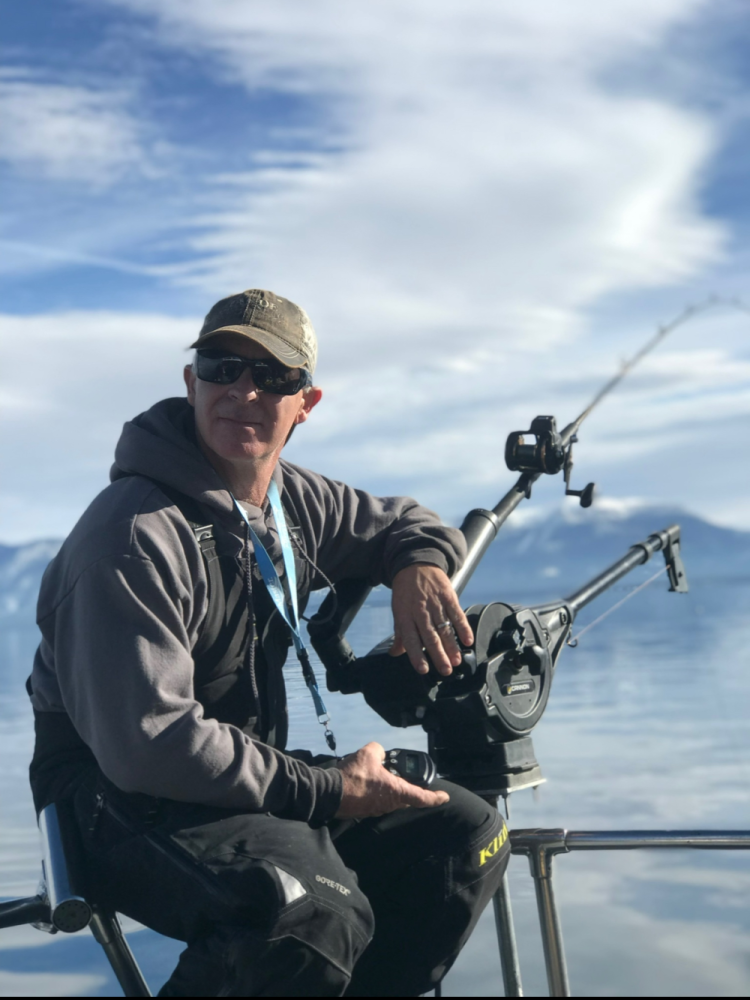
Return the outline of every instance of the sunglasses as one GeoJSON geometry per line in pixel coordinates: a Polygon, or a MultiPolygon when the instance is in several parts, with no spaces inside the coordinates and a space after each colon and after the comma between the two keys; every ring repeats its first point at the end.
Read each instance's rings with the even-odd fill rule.
{"type": "Polygon", "coordinates": [[[196,352],[196,374],[200,380],[221,384],[232,384],[238,380],[246,369],[250,370],[253,382],[258,390],[279,395],[292,395],[312,385],[312,374],[305,368],[290,368],[273,359],[248,359],[217,350],[202,349],[196,352]]]}

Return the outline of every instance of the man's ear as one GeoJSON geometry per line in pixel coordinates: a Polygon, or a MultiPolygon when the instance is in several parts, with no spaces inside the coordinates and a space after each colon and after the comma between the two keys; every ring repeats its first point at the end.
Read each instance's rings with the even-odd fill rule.
{"type": "Polygon", "coordinates": [[[311,387],[303,391],[303,400],[299,411],[295,419],[295,425],[305,422],[308,418],[312,410],[322,399],[323,393],[319,387],[311,387]]]}
{"type": "Polygon", "coordinates": [[[197,376],[193,370],[191,365],[186,365],[184,369],[183,375],[187,390],[187,400],[191,406],[195,406],[195,384],[197,376]]]}

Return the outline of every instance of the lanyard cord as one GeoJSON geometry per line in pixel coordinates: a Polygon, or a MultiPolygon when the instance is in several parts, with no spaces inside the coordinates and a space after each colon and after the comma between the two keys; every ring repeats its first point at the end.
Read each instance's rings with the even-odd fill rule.
{"type": "Polygon", "coordinates": [[[291,600],[290,608],[277,570],[268,552],[252,526],[242,505],[233,497],[235,505],[244,521],[253,543],[257,564],[269,594],[280,615],[289,627],[305,681],[312,697],[318,720],[325,728],[326,742],[332,751],[337,750],[335,737],[329,725],[330,718],[320,691],[311,662],[300,631],[296,567],[287,524],[277,484],[272,480],[268,490],[268,496],[279,536],[291,600]]]}

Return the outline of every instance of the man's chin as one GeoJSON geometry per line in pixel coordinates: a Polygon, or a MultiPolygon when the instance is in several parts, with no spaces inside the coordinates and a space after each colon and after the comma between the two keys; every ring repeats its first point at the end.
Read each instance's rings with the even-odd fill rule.
{"type": "Polygon", "coordinates": [[[262,428],[257,424],[244,424],[239,422],[226,420],[222,422],[223,425],[216,436],[216,450],[228,456],[233,455],[238,455],[246,448],[253,448],[258,445],[265,446],[262,435],[262,428]]]}
{"type": "Polygon", "coordinates": [[[249,462],[256,462],[266,458],[270,455],[272,450],[266,443],[256,441],[219,452],[220,456],[224,461],[236,463],[249,462]]]}
{"type": "Polygon", "coordinates": [[[223,433],[211,435],[211,441],[201,437],[201,448],[211,463],[218,468],[225,464],[232,465],[253,465],[267,460],[275,454],[273,446],[258,436],[258,427],[251,425],[241,425],[227,421],[223,424],[226,430],[231,427],[231,433],[223,433]]]}

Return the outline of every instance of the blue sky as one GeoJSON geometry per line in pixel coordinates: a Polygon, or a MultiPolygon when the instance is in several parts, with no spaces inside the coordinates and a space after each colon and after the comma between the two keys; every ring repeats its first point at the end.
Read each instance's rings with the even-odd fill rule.
{"type": "MultiPolygon", "coordinates": [[[[26,5],[0,0],[0,336],[3,340],[0,540],[64,535],[106,478],[121,423],[159,398],[178,393],[185,348],[212,301],[242,287],[268,287],[305,305],[319,333],[324,404],[292,443],[289,458],[374,491],[413,494],[454,521],[470,506],[491,504],[512,482],[501,461],[506,433],[549,411],[566,422],[657,325],[710,294],[748,297],[749,11],[743,0],[539,0],[416,0],[363,6],[325,0],[36,0],[26,5]]],[[[611,503],[635,498],[681,505],[723,523],[749,528],[750,317],[719,308],[675,335],[587,425],[576,459],[579,479],[596,479],[611,503]]],[[[559,502],[558,482],[540,489],[538,503],[559,502]]]]}

